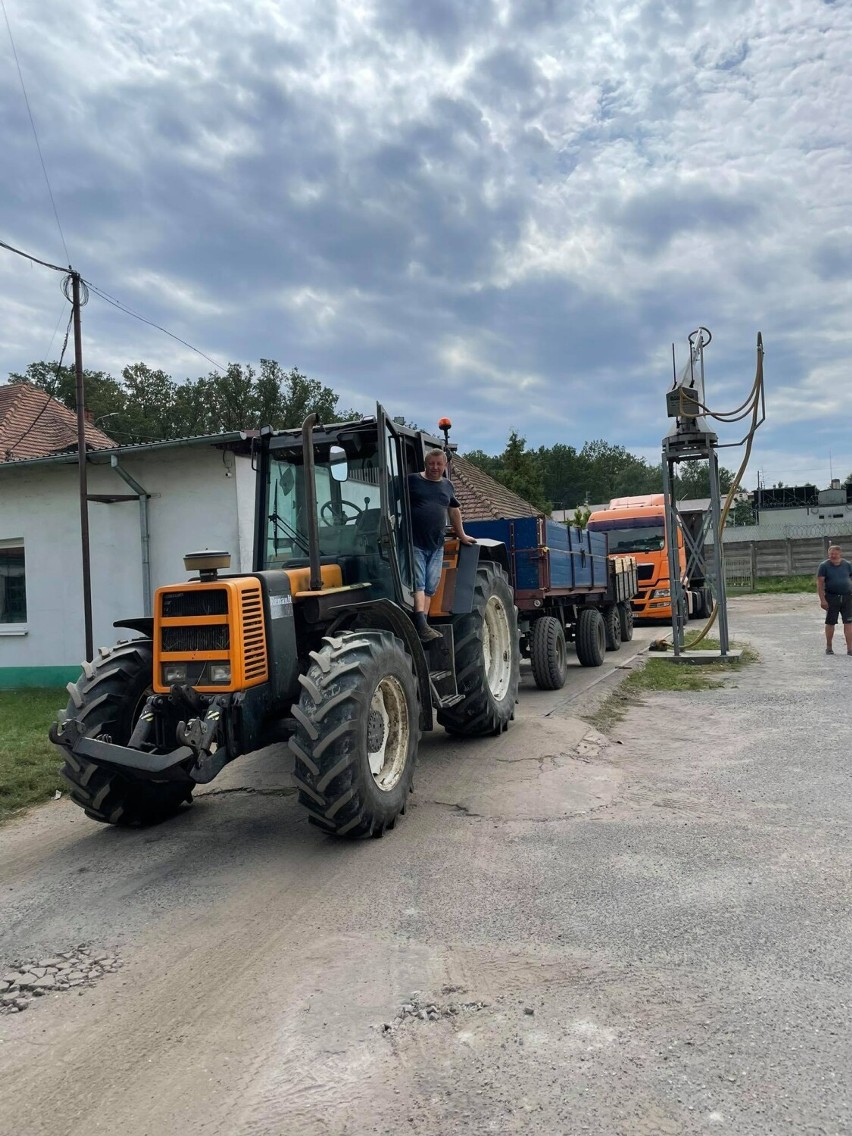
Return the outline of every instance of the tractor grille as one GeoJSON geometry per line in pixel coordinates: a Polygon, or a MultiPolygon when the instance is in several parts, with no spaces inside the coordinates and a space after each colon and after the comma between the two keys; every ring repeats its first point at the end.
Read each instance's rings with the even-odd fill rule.
{"type": "Polygon", "coordinates": [[[228,597],[226,589],[193,589],[185,592],[165,592],[162,596],[161,617],[167,618],[227,615],[228,609],[228,597]]]}
{"type": "Polygon", "coordinates": [[[654,564],[639,564],[637,567],[637,576],[639,580],[649,580],[653,578],[654,574],[654,564]]]}
{"type": "Polygon", "coordinates": [[[243,631],[243,652],[246,681],[265,676],[267,667],[265,633],[262,597],[259,585],[242,590],[240,594],[243,631]]]}
{"type": "Polygon", "coordinates": [[[214,625],[212,626],[188,626],[184,627],[166,626],[161,629],[161,651],[166,652],[226,651],[230,648],[229,626],[225,625],[214,625]]]}

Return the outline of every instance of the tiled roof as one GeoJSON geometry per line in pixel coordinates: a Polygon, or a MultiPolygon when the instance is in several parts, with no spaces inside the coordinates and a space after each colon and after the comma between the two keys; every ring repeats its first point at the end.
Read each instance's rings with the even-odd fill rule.
{"type": "MultiPolygon", "coordinates": [[[[0,385],[0,462],[5,462],[44,457],[72,448],[76,451],[77,439],[77,415],[41,389],[28,383],[0,385]]],[[[107,435],[90,423],[85,428],[86,446],[91,449],[112,448],[117,444],[107,435]]]]}
{"type": "Polygon", "coordinates": [[[542,515],[539,510],[468,461],[454,454],[448,473],[460,504],[463,521],[503,519],[542,515]]]}

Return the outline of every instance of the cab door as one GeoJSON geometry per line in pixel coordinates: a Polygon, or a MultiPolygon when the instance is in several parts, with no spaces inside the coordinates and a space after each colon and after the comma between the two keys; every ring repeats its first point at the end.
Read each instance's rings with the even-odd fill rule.
{"type": "Polygon", "coordinates": [[[409,519],[407,473],[402,463],[402,440],[395,424],[381,405],[377,404],[377,422],[380,469],[380,488],[382,516],[379,529],[379,552],[390,568],[397,600],[404,607],[413,609],[411,535],[409,519]]]}

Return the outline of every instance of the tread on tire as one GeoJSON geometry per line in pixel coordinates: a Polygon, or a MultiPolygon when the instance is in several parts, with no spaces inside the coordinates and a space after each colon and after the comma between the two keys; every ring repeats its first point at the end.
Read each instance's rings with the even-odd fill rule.
{"type": "Polygon", "coordinates": [[[309,820],[328,833],[353,839],[384,834],[406,810],[420,737],[420,707],[418,687],[411,659],[400,640],[388,631],[366,630],[325,637],[321,650],[311,653],[312,663],[306,675],[300,675],[302,691],[298,705],[292,709],[298,728],[288,744],[295,757],[294,781],[298,788],[300,804],[307,810],[309,820]],[[369,759],[386,762],[374,772],[369,759]]]}
{"type": "Polygon", "coordinates": [[[70,788],[70,797],[92,820],[121,827],[140,827],[160,822],[177,812],[184,802],[192,802],[192,786],[185,783],[138,779],[75,754],[62,742],[61,729],[66,720],[74,718],[83,723],[87,737],[105,737],[121,746],[128,741],[151,686],[153,651],[150,640],[133,640],[106,649],[93,664],[84,664],[84,670],[77,682],[68,684],[70,699],[66,709],[59,712],[57,726],[51,729],[51,738],[64,753],[64,763],[59,772],[70,788]]]}
{"type": "Polygon", "coordinates": [[[437,710],[437,721],[451,734],[469,737],[496,735],[504,731],[513,717],[520,677],[517,617],[513,593],[506,574],[500,566],[490,561],[478,564],[471,612],[453,616],[457,689],[465,697],[456,706],[437,710]],[[491,660],[492,683],[497,689],[491,690],[487,654],[491,660]],[[501,631],[507,642],[500,643],[501,631]],[[489,629],[489,614],[494,625],[489,629]]]}
{"type": "Polygon", "coordinates": [[[565,685],[567,670],[567,652],[563,627],[557,618],[543,615],[534,621],[530,630],[530,659],[535,683],[540,690],[559,690],[565,685]]]}

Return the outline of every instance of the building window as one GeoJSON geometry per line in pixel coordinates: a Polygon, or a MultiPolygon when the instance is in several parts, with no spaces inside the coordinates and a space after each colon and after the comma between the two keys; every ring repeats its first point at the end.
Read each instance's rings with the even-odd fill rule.
{"type": "Polygon", "coordinates": [[[22,624],[27,622],[25,576],[25,555],[23,541],[19,540],[0,541],[0,624],[22,624]]]}

